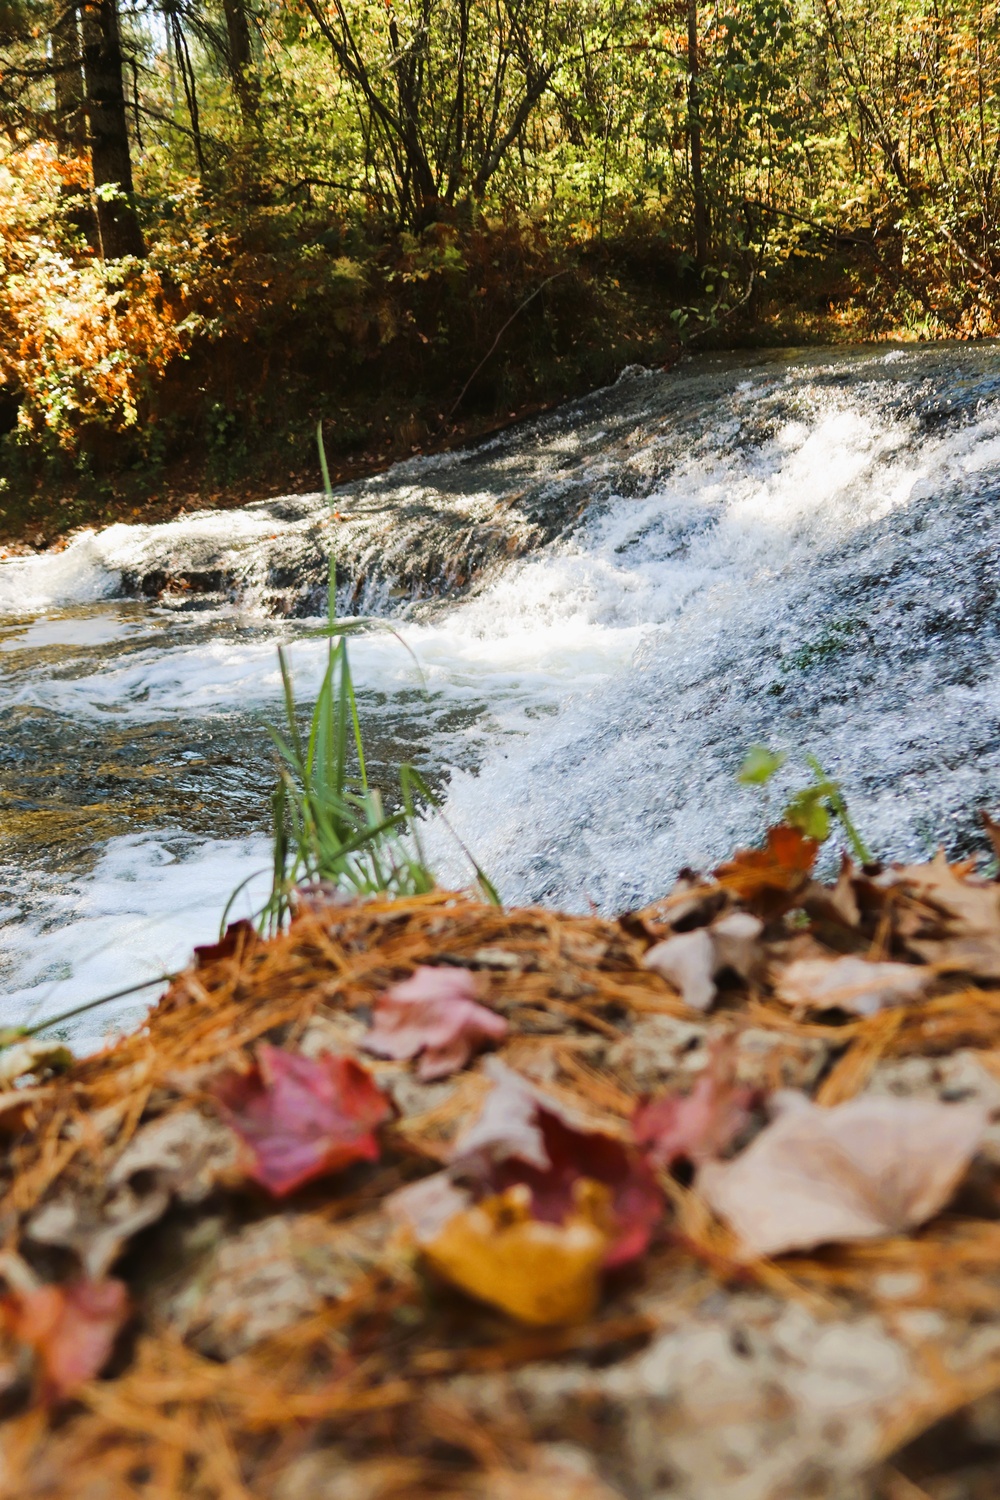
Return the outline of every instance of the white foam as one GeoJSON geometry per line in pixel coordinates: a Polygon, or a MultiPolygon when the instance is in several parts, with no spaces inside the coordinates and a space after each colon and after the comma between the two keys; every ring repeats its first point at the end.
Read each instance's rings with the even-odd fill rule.
{"type": "Polygon", "coordinates": [[[0,561],[0,615],[18,616],[40,611],[56,604],[86,603],[110,596],[120,584],[118,571],[105,565],[95,532],[87,531],[78,535],[60,552],[0,561]]]}
{"type": "MultiPolygon", "coordinates": [[[[257,877],[237,900],[231,917],[250,915],[269,890],[269,847],[264,839],[199,841],[186,834],[149,833],[110,839],[92,873],[60,888],[47,889],[43,877],[33,877],[34,914],[27,920],[0,920],[0,953],[5,961],[4,994],[0,1002],[0,1025],[29,1025],[88,1001],[186,966],[194,944],[215,941],[224,907],[233,890],[251,874],[257,877]]],[[[66,1030],[78,1051],[98,1045],[109,1032],[134,1023],[157,995],[155,987],[67,1023],[66,1030]]]]}

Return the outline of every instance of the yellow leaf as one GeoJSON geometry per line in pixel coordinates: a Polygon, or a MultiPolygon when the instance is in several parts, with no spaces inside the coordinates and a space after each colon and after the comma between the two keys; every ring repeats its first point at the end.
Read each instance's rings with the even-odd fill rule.
{"type": "Polygon", "coordinates": [[[466,1292],[528,1324],[543,1326],[583,1321],[593,1312],[599,1292],[601,1265],[609,1242],[607,1189],[584,1178],[578,1184],[576,1211],[560,1225],[531,1218],[531,1191],[521,1184],[453,1216],[435,1240],[424,1247],[428,1261],[442,1276],[466,1292]]]}

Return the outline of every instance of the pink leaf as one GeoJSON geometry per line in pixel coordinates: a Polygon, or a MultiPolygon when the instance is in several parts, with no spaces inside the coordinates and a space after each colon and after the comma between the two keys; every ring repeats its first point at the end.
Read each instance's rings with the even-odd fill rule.
{"type": "Polygon", "coordinates": [[[501,1040],[507,1032],[507,1021],[475,1001],[476,981],[471,971],[449,967],[419,966],[411,977],[389,989],[376,1000],[373,1024],[363,1047],[377,1056],[399,1060],[421,1056],[417,1074],[424,1082],[449,1075],[465,1065],[476,1050],[487,1043],[501,1040]]]}
{"type": "Polygon", "coordinates": [[[733,1162],[703,1164],[696,1185],[714,1211],[734,1228],[746,1256],[767,1256],[832,1242],[855,1241],[897,1234],[925,1222],[947,1203],[977,1148],[989,1119],[983,1107],[890,1097],[861,1097],[831,1108],[818,1107],[803,1097],[792,1096],[776,1119],[733,1162]]]}
{"type": "Polygon", "coordinates": [[[652,1165],[666,1169],[681,1158],[697,1163],[720,1156],[749,1121],[754,1089],[735,1086],[733,1049],[729,1043],[724,1043],[713,1048],[708,1063],[688,1095],[673,1094],[654,1099],[639,1106],[633,1118],[633,1134],[652,1165]]]}
{"type": "Polygon", "coordinates": [[[262,1043],[255,1066],[247,1073],[228,1071],[215,1080],[212,1089],[227,1122],[248,1146],[252,1164],[248,1174],[276,1196],[283,1196],[313,1178],[335,1172],[358,1160],[377,1161],[380,1149],[373,1130],[390,1116],[391,1106],[365,1069],[348,1057],[326,1055],[312,1060],[262,1043]]]}
{"type": "Polygon", "coordinates": [[[110,1356],[117,1335],[128,1317],[129,1304],[126,1286],[117,1279],[99,1281],[82,1280],[62,1286],[45,1284],[30,1292],[12,1295],[4,1302],[5,1322],[14,1336],[34,1350],[42,1378],[42,1396],[51,1400],[68,1396],[100,1372],[110,1356]]]}

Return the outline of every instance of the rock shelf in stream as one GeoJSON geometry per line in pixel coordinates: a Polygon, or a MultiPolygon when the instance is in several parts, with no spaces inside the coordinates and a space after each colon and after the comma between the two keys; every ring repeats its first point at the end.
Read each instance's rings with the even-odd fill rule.
{"type": "Polygon", "coordinates": [[[357,903],[306,892],[290,930],[265,942],[244,922],[198,955],[137,1032],[77,1063],[37,1042],[0,1049],[0,1128],[5,1136],[0,1195],[0,1494],[19,1500],[195,1496],[202,1500],[401,1500],[453,1495],[481,1500],[903,1500],[982,1500],[994,1494],[1000,1439],[1000,885],[964,863],[842,869],[828,885],[813,876],[817,845],[780,825],[761,850],[741,851],[709,877],[684,876],[665,899],[617,920],[490,905],[461,892],[357,903]]]}

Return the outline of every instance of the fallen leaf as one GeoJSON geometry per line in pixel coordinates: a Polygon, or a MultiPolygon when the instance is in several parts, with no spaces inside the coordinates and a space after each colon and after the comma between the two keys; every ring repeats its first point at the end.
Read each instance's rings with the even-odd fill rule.
{"type": "Polygon", "coordinates": [[[494,1162],[514,1158],[543,1169],[550,1165],[538,1119],[539,1100],[537,1093],[522,1076],[495,1057],[485,1059],[483,1070],[493,1083],[479,1115],[456,1140],[451,1153],[453,1162],[479,1156],[494,1162]]]}
{"type": "Polygon", "coordinates": [[[672,936],[647,951],[642,960],[643,966],[658,973],[676,988],[684,1002],[692,1010],[706,1011],[711,1007],[716,995],[714,980],[715,964],[715,950],[710,936],[704,927],[692,931],[672,936]]]}
{"type": "Polygon", "coordinates": [[[32,1348],[38,1361],[43,1399],[53,1400],[68,1396],[101,1371],[110,1356],[116,1338],[129,1314],[128,1292],[123,1282],[110,1279],[102,1281],[81,1280],[63,1285],[43,1285],[32,1291],[12,1293],[0,1304],[7,1327],[16,1339],[32,1348]]]}
{"type": "Polygon", "coordinates": [[[607,1216],[607,1189],[578,1179],[572,1209],[560,1223],[543,1222],[535,1217],[531,1191],[523,1185],[513,1186],[450,1218],[443,1230],[423,1248],[428,1262],[453,1285],[528,1324],[542,1326],[584,1321],[596,1307],[609,1236],[603,1221],[607,1216]]]}
{"type": "Polygon", "coordinates": [[[425,1245],[436,1238],[452,1218],[472,1206],[473,1200],[470,1191],[457,1187],[448,1171],[442,1171],[396,1190],[383,1201],[384,1210],[394,1222],[409,1229],[418,1244],[425,1245]]]}
{"type": "Polygon", "coordinates": [[[735,1050],[731,1042],[725,1041],[713,1046],[707,1064],[688,1095],[672,1094],[641,1103],[633,1118],[633,1131],[637,1144],[644,1149],[648,1161],[656,1167],[668,1169],[680,1158],[696,1164],[715,1158],[724,1152],[748,1123],[755,1089],[735,1085],[735,1050]]]}
{"type": "Polygon", "coordinates": [[[96,1281],[104,1276],[130,1238],[162,1217],[172,1200],[193,1206],[208,1197],[220,1176],[236,1165],[236,1150],[231,1132],[220,1122],[191,1107],[175,1110],[142,1126],[91,1192],[77,1188],[44,1202],[30,1219],[26,1233],[34,1243],[67,1248],[77,1254],[88,1277],[96,1281]]]}
{"type": "Polygon", "coordinates": [[[423,1082],[445,1077],[461,1068],[482,1045],[501,1040],[508,1030],[505,1019],[475,1001],[477,986],[475,976],[465,968],[419,966],[410,978],[390,988],[376,1000],[372,1027],[363,1044],[365,1050],[381,1057],[402,1060],[420,1056],[417,1074],[423,1082]]]}
{"type": "Polygon", "coordinates": [[[715,978],[724,969],[732,969],[744,978],[748,977],[759,955],[757,941],[763,929],[762,921],[747,912],[734,911],[719,919],[711,925],[670,937],[647,951],[642,960],[643,966],[659,973],[677,988],[684,1002],[691,1009],[706,1011],[711,1007],[717,993],[715,978]]]}
{"type": "Polygon", "coordinates": [[[610,1135],[576,1128],[556,1105],[497,1059],[488,1059],[487,1070],[495,1081],[477,1121],[460,1137],[452,1151],[452,1173],[470,1177],[483,1191],[501,1192],[520,1185],[530,1190],[533,1217],[549,1223],[563,1223],[573,1210],[579,1180],[594,1180],[609,1189],[612,1230],[603,1263],[609,1268],[627,1263],[645,1251],[654,1227],[663,1215],[663,1198],[651,1168],[638,1151],[610,1135]]]}
{"type": "Polygon", "coordinates": [[[933,971],[913,965],[890,962],[874,962],[850,955],[833,959],[817,958],[794,961],[778,972],[773,981],[776,996],[790,1005],[809,1005],[819,1008],[837,1008],[862,1015],[871,1015],[882,1008],[909,1003],[924,994],[935,978],[933,971]]]}
{"type": "Polygon", "coordinates": [[[715,1213],[734,1228],[746,1257],[769,1256],[832,1242],[863,1240],[897,1234],[923,1223],[946,1205],[976,1150],[989,1118],[984,1108],[890,1097],[864,1097],[824,1109],[797,1095],[795,1107],[788,1106],[733,1162],[704,1164],[697,1175],[697,1187],[715,1213]]]}
{"type": "Polygon", "coordinates": [[[941,854],[924,866],[893,867],[875,878],[878,885],[897,896],[894,926],[911,951],[939,972],[961,972],[981,978],[1000,979],[1000,886],[974,874],[970,864],[954,866],[941,854]]]}
{"type": "Polygon", "coordinates": [[[764,850],[738,850],[732,860],[718,867],[714,875],[721,886],[765,917],[776,916],[791,908],[806,885],[818,853],[819,844],[796,827],[780,824],[768,829],[764,850]]]}
{"type": "Polygon", "coordinates": [[[246,919],[241,919],[228,925],[224,934],[216,943],[195,946],[194,951],[196,968],[202,968],[226,958],[242,956],[260,941],[259,936],[252,923],[246,919]]]}
{"type": "Polygon", "coordinates": [[[854,887],[856,878],[854,865],[849,856],[844,854],[841,859],[841,866],[835,886],[829,887],[812,880],[800,898],[803,907],[814,920],[853,930],[859,925],[861,915],[857,897],[854,887]]]}
{"type": "Polygon", "coordinates": [[[390,1117],[392,1107],[365,1069],[351,1058],[326,1054],[313,1060],[263,1043],[258,1049],[256,1065],[247,1073],[228,1071],[215,1080],[210,1091],[221,1106],[223,1117],[249,1148],[250,1160],[248,1175],[276,1196],[284,1196],[313,1178],[335,1172],[356,1161],[375,1161],[380,1151],[373,1129],[390,1117]]]}
{"type": "Polygon", "coordinates": [[[26,1040],[11,1042],[0,1047],[0,1089],[12,1087],[17,1079],[26,1075],[52,1071],[64,1071],[74,1061],[72,1052],[61,1043],[49,1041],[26,1040]]]}

